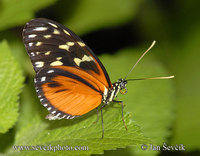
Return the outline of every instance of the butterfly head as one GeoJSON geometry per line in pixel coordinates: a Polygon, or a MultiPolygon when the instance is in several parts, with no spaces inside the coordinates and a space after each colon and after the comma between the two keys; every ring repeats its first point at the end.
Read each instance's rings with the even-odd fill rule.
{"type": "Polygon", "coordinates": [[[122,95],[123,93],[123,95],[127,93],[127,87],[126,89],[127,82],[128,81],[124,79],[120,79],[116,82],[118,83],[119,91],[122,95]]]}

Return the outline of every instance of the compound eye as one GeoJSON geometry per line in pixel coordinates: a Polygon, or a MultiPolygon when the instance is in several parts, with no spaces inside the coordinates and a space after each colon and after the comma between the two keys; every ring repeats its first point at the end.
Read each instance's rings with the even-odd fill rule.
{"type": "Polygon", "coordinates": [[[125,84],[124,83],[120,83],[120,88],[125,88],[125,84]]]}
{"type": "Polygon", "coordinates": [[[120,93],[124,95],[125,94],[127,93],[127,88],[122,88],[120,91],[120,93]]]}

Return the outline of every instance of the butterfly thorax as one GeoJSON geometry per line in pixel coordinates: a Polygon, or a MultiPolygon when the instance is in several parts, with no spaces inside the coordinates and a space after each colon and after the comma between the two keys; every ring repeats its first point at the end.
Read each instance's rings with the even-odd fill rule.
{"type": "Polygon", "coordinates": [[[127,93],[125,92],[123,92],[123,90],[124,88],[126,92],[127,89],[126,88],[127,81],[123,79],[120,79],[118,80],[114,83],[112,84],[112,88],[107,89],[109,90],[105,89],[104,94],[102,100],[102,101],[104,104],[108,104],[113,101],[116,96],[118,95],[119,91],[123,94],[127,93]]]}

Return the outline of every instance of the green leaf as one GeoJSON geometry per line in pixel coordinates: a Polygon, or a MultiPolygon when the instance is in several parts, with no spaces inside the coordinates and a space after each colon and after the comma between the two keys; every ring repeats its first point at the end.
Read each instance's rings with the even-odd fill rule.
{"type": "Polygon", "coordinates": [[[77,2],[74,10],[70,17],[71,18],[65,18],[64,24],[78,34],[82,34],[91,31],[101,28],[114,26],[115,25],[119,25],[124,23],[128,21],[132,18],[133,18],[136,13],[140,3],[143,1],[139,0],[110,0],[86,0],[82,1],[77,2]]]}
{"type": "MultiPolygon", "coordinates": [[[[142,129],[144,135],[151,139],[153,145],[162,145],[164,141],[165,143],[172,132],[168,130],[172,123],[174,117],[173,112],[174,109],[173,104],[173,89],[172,85],[173,79],[169,80],[155,80],[135,81],[129,82],[127,86],[128,90],[127,95],[119,95],[118,99],[124,101],[126,111],[131,112],[131,116],[133,120],[137,122],[142,129]]],[[[132,66],[142,54],[141,50],[127,49],[122,51],[118,55],[110,56],[111,55],[104,56],[101,60],[106,66],[106,68],[110,74],[112,80],[116,80],[118,78],[124,78],[132,66]]],[[[129,78],[140,78],[160,76],[168,76],[170,75],[165,69],[161,63],[153,57],[153,55],[151,51],[136,67],[128,77],[129,78]]],[[[132,147],[125,150],[119,150],[128,155],[156,155],[160,151],[155,151],[149,150],[150,145],[151,144],[147,143],[148,149],[143,152],[140,146],[133,148],[132,147]]],[[[113,152],[115,156],[119,151],[114,151],[110,152],[105,152],[105,155],[113,154],[113,152]]],[[[155,49],[152,49],[153,53],[155,53],[155,49]]]]}
{"type": "Polygon", "coordinates": [[[57,0],[36,0],[32,1],[24,0],[3,0],[1,1],[0,18],[1,23],[0,27],[0,30],[6,29],[10,27],[22,25],[23,24],[31,18],[35,17],[34,16],[34,13],[40,9],[50,5],[52,4],[57,0]]]}
{"type": "Polygon", "coordinates": [[[8,46],[6,42],[4,41],[0,43],[0,93],[1,91],[0,98],[1,103],[0,108],[0,133],[6,133],[10,127],[11,128],[15,124],[18,117],[18,112],[19,106],[18,102],[19,96],[18,96],[21,90],[23,83],[23,78],[21,69],[20,69],[18,64],[12,55],[8,46]]]}

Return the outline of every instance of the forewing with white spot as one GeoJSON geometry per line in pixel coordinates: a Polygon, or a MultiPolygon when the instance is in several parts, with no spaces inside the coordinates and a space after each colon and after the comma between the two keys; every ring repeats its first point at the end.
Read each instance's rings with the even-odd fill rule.
{"type": "Polygon", "coordinates": [[[111,88],[111,83],[107,73],[105,69],[100,61],[86,44],[74,33],[70,30],[64,26],[54,21],[47,19],[41,18],[37,18],[39,19],[34,19],[27,23],[24,28],[23,33],[23,37],[24,43],[33,64],[36,73],[44,68],[49,68],[49,66],[60,66],[58,65],[77,67],[86,71],[91,74],[104,83],[107,82],[106,86],[111,88]],[[62,58],[58,61],[56,58],[58,57],[62,58]]]}

